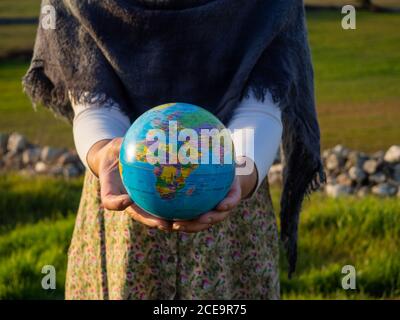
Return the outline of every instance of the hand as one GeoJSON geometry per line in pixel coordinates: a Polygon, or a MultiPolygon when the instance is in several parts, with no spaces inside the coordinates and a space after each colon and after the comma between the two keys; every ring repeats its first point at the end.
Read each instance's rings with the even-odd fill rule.
{"type": "Polygon", "coordinates": [[[157,218],[147,213],[134,204],[127,193],[122,182],[119,171],[119,154],[123,138],[116,138],[112,140],[103,140],[98,142],[89,150],[87,158],[88,164],[93,173],[98,176],[100,183],[101,199],[103,207],[109,210],[122,211],[124,210],[130,214],[133,219],[151,228],[157,228],[161,230],[170,231],[172,230],[171,222],[157,218]]]}
{"type": "MultiPolygon", "coordinates": [[[[249,175],[236,176],[231,189],[225,199],[219,203],[215,210],[209,212],[202,215],[198,218],[193,220],[174,222],[171,228],[176,231],[180,231],[190,233],[196,233],[208,229],[214,225],[223,221],[228,218],[232,210],[236,208],[242,199],[246,198],[255,188],[258,180],[258,173],[254,164],[254,171],[249,175]]],[[[253,161],[248,158],[244,161],[253,161]]]]}

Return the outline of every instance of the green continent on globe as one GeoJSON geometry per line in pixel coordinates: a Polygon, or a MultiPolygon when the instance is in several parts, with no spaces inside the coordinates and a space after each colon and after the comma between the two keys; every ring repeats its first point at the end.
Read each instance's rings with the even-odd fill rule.
{"type": "MultiPolygon", "coordinates": [[[[156,183],[156,189],[158,193],[162,199],[172,199],[175,197],[177,192],[185,187],[185,181],[189,176],[199,165],[192,164],[182,165],[178,164],[174,165],[161,165],[157,164],[153,171],[157,178],[156,183]]],[[[193,190],[186,194],[190,195],[193,190]]]]}

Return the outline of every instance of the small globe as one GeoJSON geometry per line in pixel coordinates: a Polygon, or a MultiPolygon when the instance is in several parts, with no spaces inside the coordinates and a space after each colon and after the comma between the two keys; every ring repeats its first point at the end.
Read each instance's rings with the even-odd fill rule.
{"type": "Polygon", "coordinates": [[[216,117],[201,107],[184,103],[172,103],[153,108],[140,116],[132,125],[124,137],[120,153],[120,172],[123,183],[130,197],[137,205],[150,214],[169,220],[190,220],[215,208],[217,204],[223,200],[231,188],[235,174],[234,150],[233,145],[229,132],[216,117]]]}

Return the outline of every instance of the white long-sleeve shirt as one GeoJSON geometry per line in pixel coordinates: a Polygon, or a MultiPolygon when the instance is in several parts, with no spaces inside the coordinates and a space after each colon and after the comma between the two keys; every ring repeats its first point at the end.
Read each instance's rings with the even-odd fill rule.
{"type": "MultiPolygon", "coordinates": [[[[228,126],[232,133],[232,139],[234,144],[236,157],[245,156],[253,160],[257,169],[258,175],[258,184],[254,192],[256,191],[266,176],[277,154],[281,140],[282,133],[283,129],[281,117],[281,111],[273,101],[271,96],[267,95],[264,102],[257,101],[252,94],[248,98],[244,98],[235,110],[232,118],[228,126]]],[[[102,140],[123,137],[131,125],[129,118],[121,112],[116,104],[110,101],[109,105],[102,106],[86,104],[72,103],[75,115],[73,122],[73,131],[75,144],[78,154],[85,165],[88,169],[87,159],[87,155],[91,147],[96,143],[102,140]]]]}

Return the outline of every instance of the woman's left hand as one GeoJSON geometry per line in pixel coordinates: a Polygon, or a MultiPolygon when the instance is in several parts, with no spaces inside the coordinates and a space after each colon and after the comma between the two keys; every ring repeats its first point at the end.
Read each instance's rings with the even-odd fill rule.
{"type": "Polygon", "coordinates": [[[236,176],[231,189],[224,200],[219,203],[215,210],[209,212],[202,215],[197,219],[186,221],[177,221],[173,223],[172,228],[175,231],[179,231],[189,233],[196,233],[208,229],[214,225],[219,223],[228,218],[232,210],[237,207],[243,198],[247,197],[250,192],[255,188],[257,181],[257,171],[255,168],[251,175],[236,176]]]}

